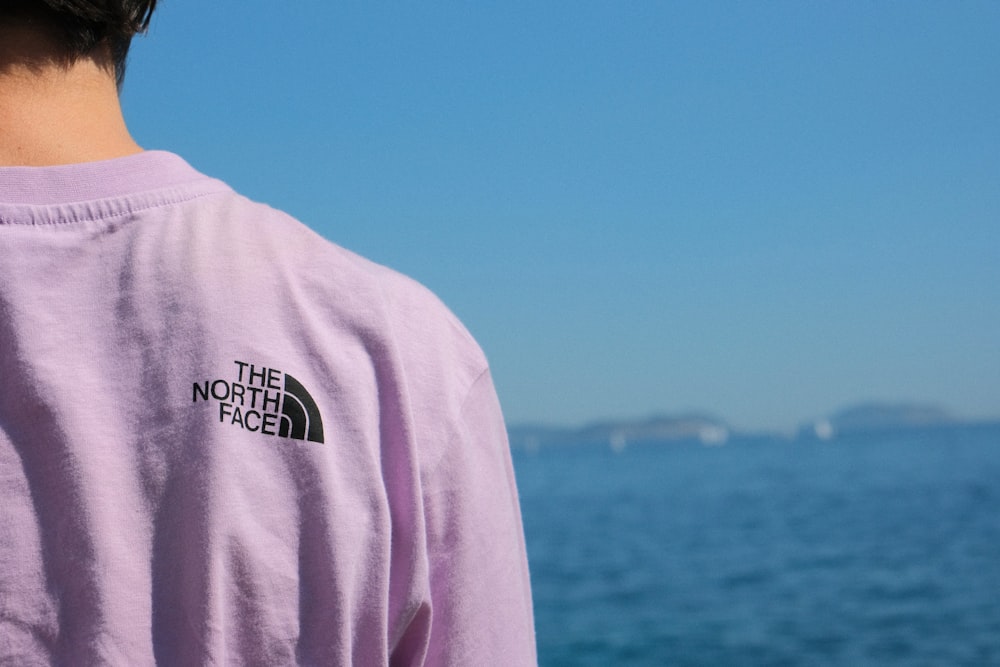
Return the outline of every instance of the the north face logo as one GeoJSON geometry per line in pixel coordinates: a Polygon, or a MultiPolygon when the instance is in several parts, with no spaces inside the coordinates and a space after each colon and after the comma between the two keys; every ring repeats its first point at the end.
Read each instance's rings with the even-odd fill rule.
{"type": "Polygon", "coordinates": [[[237,368],[236,379],[232,381],[220,379],[193,384],[193,402],[214,400],[218,402],[220,422],[231,424],[252,432],[320,443],[324,442],[322,419],[316,403],[302,385],[292,376],[275,369],[260,367],[241,361],[234,361],[237,368]]]}

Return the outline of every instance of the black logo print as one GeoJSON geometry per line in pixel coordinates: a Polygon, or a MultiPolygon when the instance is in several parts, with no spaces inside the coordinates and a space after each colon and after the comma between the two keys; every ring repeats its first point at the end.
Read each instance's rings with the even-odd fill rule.
{"type": "Polygon", "coordinates": [[[193,384],[193,403],[216,401],[219,407],[219,421],[261,434],[324,443],[322,419],[317,405],[303,385],[292,376],[275,369],[256,366],[247,362],[235,361],[237,367],[236,380],[220,379],[193,384]]]}

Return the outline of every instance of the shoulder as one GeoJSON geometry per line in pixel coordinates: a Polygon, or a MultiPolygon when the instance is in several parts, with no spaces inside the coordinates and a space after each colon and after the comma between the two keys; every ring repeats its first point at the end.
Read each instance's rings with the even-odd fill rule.
{"type": "Polygon", "coordinates": [[[279,291],[282,309],[294,309],[297,315],[307,315],[334,330],[352,329],[351,333],[362,340],[371,351],[394,359],[413,372],[414,378],[432,377],[445,368],[455,383],[468,389],[487,368],[487,361],[480,347],[464,325],[436,294],[413,278],[370,260],[321,236],[301,221],[281,211],[234,194],[229,203],[232,228],[227,233],[229,243],[243,256],[240,263],[267,292],[279,291]]]}

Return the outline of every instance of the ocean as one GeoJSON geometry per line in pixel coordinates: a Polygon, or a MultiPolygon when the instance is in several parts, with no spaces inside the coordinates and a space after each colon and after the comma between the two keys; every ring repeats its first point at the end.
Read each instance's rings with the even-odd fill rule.
{"type": "Polygon", "coordinates": [[[733,440],[718,448],[689,443],[644,443],[616,452],[605,445],[555,446],[513,451],[531,568],[540,665],[618,665],[1000,665],[1000,426],[899,431],[808,443],[765,438],[733,440]]]}

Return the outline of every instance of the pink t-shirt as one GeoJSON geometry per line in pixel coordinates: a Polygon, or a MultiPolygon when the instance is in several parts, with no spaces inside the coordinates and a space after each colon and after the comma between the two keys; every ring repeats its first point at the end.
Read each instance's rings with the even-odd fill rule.
{"type": "Polygon", "coordinates": [[[536,663],[528,571],[519,510],[505,430],[486,361],[468,332],[432,294],[409,279],[339,248],[278,211],[247,200],[168,153],[149,152],[117,160],[59,167],[0,169],[0,664],[225,665],[527,665],[536,663]]]}

